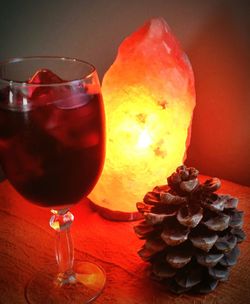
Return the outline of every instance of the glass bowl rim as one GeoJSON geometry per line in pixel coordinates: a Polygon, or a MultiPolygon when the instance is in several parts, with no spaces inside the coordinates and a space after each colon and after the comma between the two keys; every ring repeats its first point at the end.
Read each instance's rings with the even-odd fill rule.
{"type": "Polygon", "coordinates": [[[94,65],[86,61],[72,57],[58,56],[25,56],[23,57],[12,57],[0,62],[0,67],[8,64],[17,62],[24,61],[39,59],[48,59],[62,61],[68,61],[77,62],[85,65],[90,67],[90,72],[85,74],[83,74],[83,76],[76,79],[73,79],[69,81],[64,81],[59,83],[39,84],[35,84],[29,83],[25,81],[15,81],[4,79],[0,77],[0,82],[7,84],[10,86],[31,87],[52,87],[59,86],[72,85],[83,82],[87,79],[92,77],[93,74],[96,73],[96,69],[94,65]]]}

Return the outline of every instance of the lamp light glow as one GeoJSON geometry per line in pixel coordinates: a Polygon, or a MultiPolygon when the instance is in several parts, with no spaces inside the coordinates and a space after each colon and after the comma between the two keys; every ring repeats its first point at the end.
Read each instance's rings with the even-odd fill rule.
{"type": "Polygon", "coordinates": [[[104,76],[102,89],[106,111],[107,127],[107,142],[106,161],[102,176],[90,196],[91,201],[103,209],[112,211],[103,215],[115,219],[120,219],[121,211],[125,216],[121,219],[132,219],[136,211],[136,202],[141,201],[145,193],[150,190],[153,186],[166,183],[166,177],[179,165],[185,160],[186,149],[189,144],[191,128],[192,115],[195,104],[195,95],[193,71],[186,54],[182,51],[177,41],[171,32],[166,22],[161,18],[153,18],[137,31],[123,41],[119,49],[117,57],[113,64],[104,76]]]}

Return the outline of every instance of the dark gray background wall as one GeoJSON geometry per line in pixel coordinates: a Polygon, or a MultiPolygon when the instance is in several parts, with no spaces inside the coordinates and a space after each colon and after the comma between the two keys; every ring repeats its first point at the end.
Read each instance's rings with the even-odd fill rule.
{"type": "Polygon", "coordinates": [[[244,184],[250,185],[250,134],[249,130],[250,108],[250,1],[238,0],[211,0],[207,1],[191,0],[146,0],[142,1],[100,0],[87,1],[83,0],[52,0],[34,1],[0,0],[0,60],[10,57],[36,55],[57,55],[77,57],[91,62],[96,65],[101,78],[114,59],[118,46],[123,39],[140,26],[148,19],[155,16],[163,16],[167,21],[188,55],[192,63],[196,77],[197,105],[194,115],[191,145],[188,152],[187,164],[197,166],[203,174],[214,175],[244,184]]]}

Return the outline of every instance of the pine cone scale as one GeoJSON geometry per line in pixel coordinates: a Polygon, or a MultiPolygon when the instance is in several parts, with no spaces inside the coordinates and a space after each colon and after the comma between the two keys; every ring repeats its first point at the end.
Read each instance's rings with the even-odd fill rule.
{"type": "Polygon", "coordinates": [[[194,246],[195,247],[207,252],[209,252],[212,247],[213,247],[216,242],[218,238],[218,235],[214,233],[214,234],[203,235],[199,236],[191,236],[190,239],[194,246]]]}
{"type": "Polygon", "coordinates": [[[207,267],[213,267],[225,256],[221,253],[215,254],[208,254],[200,253],[196,255],[197,262],[201,265],[207,267]]]}
{"type": "Polygon", "coordinates": [[[214,217],[213,217],[206,221],[203,221],[203,224],[208,228],[211,230],[216,231],[223,231],[228,228],[230,220],[230,216],[229,216],[225,214],[219,214],[214,217]]]}

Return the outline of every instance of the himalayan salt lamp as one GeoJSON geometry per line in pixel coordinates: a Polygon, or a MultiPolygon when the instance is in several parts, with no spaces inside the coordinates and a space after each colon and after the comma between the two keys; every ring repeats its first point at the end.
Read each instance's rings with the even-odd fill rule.
{"type": "Polygon", "coordinates": [[[102,91],[106,109],[107,131],[107,145],[105,166],[101,177],[94,190],[89,197],[102,215],[111,219],[122,220],[132,220],[137,218],[136,202],[141,201],[145,193],[156,184],[162,184],[166,182],[166,178],[176,167],[184,162],[187,148],[189,144],[192,116],[195,103],[195,95],[193,71],[189,61],[167,24],[163,18],[153,18],[123,41],[119,48],[117,57],[112,65],[105,75],[103,80],[102,91]]]}

